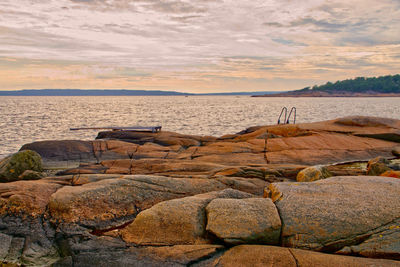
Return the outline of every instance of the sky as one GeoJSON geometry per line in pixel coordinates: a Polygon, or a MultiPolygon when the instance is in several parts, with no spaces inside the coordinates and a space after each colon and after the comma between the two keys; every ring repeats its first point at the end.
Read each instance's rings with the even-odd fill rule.
{"type": "Polygon", "coordinates": [[[339,80],[363,76],[368,77],[400,73],[400,0],[235,0],[32,0],[0,0],[0,90],[59,88],[162,90],[198,93],[254,91],[281,91],[292,90],[339,80]]]}

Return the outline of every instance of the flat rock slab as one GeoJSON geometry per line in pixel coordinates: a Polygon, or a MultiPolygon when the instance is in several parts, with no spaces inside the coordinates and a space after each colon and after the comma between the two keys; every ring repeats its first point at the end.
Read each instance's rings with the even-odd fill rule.
{"type": "Polygon", "coordinates": [[[111,179],[105,179],[79,186],[65,186],[52,195],[49,205],[49,211],[54,221],[66,223],[75,223],[92,228],[101,229],[113,227],[121,224],[133,219],[139,212],[150,207],[159,202],[171,199],[178,198],[212,191],[225,189],[227,186],[215,180],[206,179],[173,178],[158,176],[134,175],[111,179]]]}
{"type": "Polygon", "coordinates": [[[206,227],[207,219],[205,209],[208,203],[214,199],[219,198],[246,198],[253,197],[253,195],[232,189],[227,189],[219,192],[212,192],[184,198],[171,200],[159,203],[151,208],[140,213],[136,218],[134,222],[121,231],[123,239],[127,242],[134,243],[140,245],[167,245],[190,244],[199,244],[210,243],[206,236],[206,227]]]}
{"type": "Polygon", "coordinates": [[[66,257],[52,266],[147,266],[162,267],[166,266],[173,267],[178,267],[191,266],[193,263],[200,262],[204,259],[211,257],[215,254],[224,249],[221,245],[179,245],[175,246],[153,247],[136,247],[120,250],[105,249],[105,248],[94,251],[82,252],[71,257],[66,257]]]}
{"type": "MultiPolygon", "coordinates": [[[[270,194],[275,202],[282,220],[282,246],[303,248],[321,251],[337,251],[344,247],[359,244],[374,234],[382,234],[389,229],[397,233],[400,231],[397,227],[397,222],[400,217],[400,179],[374,176],[355,176],[351,177],[334,177],[309,183],[274,183],[269,186],[270,194]]],[[[398,247],[398,245],[388,245],[392,249],[398,247]]],[[[390,258],[394,251],[387,251],[390,258]]],[[[380,240],[385,243],[385,237],[380,240]]],[[[380,255],[386,254],[382,250],[380,255]]]]}
{"type": "Polygon", "coordinates": [[[369,267],[387,267],[400,266],[400,262],[391,260],[373,259],[345,256],[327,254],[303,250],[280,247],[256,245],[240,245],[232,248],[226,252],[219,258],[208,264],[208,266],[254,266],[259,267],[270,266],[301,267],[369,267]]]}
{"type": "Polygon", "coordinates": [[[281,227],[281,221],[277,210],[271,199],[259,198],[252,198],[248,199],[216,199],[211,201],[206,207],[207,217],[207,225],[206,229],[227,243],[232,244],[248,243],[269,244],[278,244],[279,242],[281,227]]]}

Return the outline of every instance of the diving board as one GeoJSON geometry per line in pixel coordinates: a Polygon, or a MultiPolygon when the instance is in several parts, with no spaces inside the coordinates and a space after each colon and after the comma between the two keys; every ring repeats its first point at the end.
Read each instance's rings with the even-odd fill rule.
{"type": "Polygon", "coordinates": [[[162,126],[136,126],[122,127],[112,126],[108,126],[106,127],[86,127],[74,128],[70,128],[71,131],[82,130],[103,130],[122,131],[150,131],[154,133],[161,131],[162,126]]]}

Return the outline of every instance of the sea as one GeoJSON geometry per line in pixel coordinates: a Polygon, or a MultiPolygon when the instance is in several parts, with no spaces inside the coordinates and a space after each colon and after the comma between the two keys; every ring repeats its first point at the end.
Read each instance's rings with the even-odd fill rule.
{"type": "MultiPolygon", "coordinates": [[[[84,96],[0,96],[0,159],[18,151],[23,144],[46,140],[93,140],[97,135],[97,130],[70,131],[70,128],[84,127],[133,126],[162,126],[162,130],[196,135],[219,136],[236,133],[252,126],[277,124],[278,118],[284,106],[290,111],[294,106],[296,109],[296,123],[312,122],[333,119],[340,117],[356,115],[365,115],[400,119],[400,98],[380,97],[353,98],[349,97],[319,98],[288,98],[237,96],[84,96]]],[[[289,121],[293,124],[294,112],[289,121]]]]}

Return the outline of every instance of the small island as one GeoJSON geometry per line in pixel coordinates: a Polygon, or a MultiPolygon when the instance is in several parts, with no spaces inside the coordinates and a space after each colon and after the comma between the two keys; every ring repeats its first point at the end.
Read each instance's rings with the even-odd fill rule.
{"type": "Polygon", "coordinates": [[[323,85],[303,88],[303,89],[275,94],[261,95],[253,95],[253,97],[400,97],[400,74],[395,75],[390,75],[370,78],[360,77],[353,79],[349,79],[341,81],[336,81],[335,83],[329,82],[323,85]]]}

